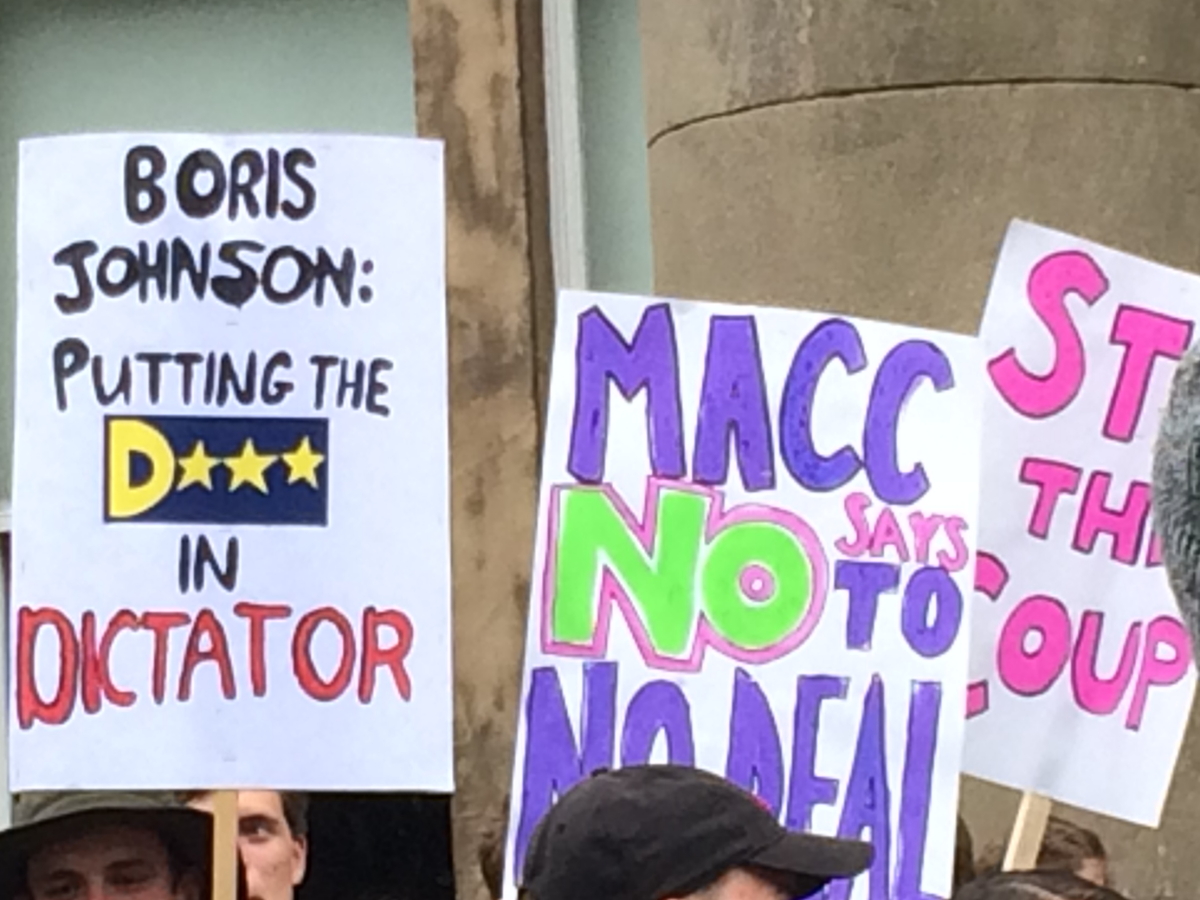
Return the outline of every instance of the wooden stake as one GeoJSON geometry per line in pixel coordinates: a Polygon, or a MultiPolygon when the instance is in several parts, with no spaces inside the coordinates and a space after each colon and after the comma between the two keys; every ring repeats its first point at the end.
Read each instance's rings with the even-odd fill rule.
{"type": "Polygon", "coordinates": [[[220,790],[213,794],[213,874],[212,881],[213,893],[212,900],[237,900],[238,818],[237,800],[238,792],[231,790],[220,790]]]}
{"type": "Polygon", "coordinates": [[[1008,842],[1002,868],[1005,872],[1035,869],[1052,806],[1052,800],[1046,796],[1032,792],[1023,792],[1012,831],[1008,842]]]}

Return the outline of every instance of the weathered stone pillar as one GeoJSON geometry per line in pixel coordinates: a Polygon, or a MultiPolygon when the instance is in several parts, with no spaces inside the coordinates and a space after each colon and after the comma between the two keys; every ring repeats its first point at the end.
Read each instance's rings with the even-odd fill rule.
{"type": "MultiPolygon", "coordinates": [[[[970,332],[977,328],[996,251],[1010,217],[1026,218],[1181,267],[1200,270],[1200,91],[1200,4],[1192,0],[970,0],[640,0],[656,286],[659,294],[808,307],[970,332]]],[[[1135,896],[1193,896],[1199,888],[1200,787],[1195,778],[1200,752],[1193,729],[1160,833],[1104,821],[1099,829],[1116,857],[1120,883],[1135,896]]],[[[980,844],[1001,837],[1016,807],[1012,795],[969,783],[964,806],[980,844]]]]}
{"type": "MultiPolygon", "coordinates": [[[[538,355],[534,297],[549,288],[546,212],[537,199],[545,194],[539,125],[540,79],[537,58],[522,71],[523,58],[539,45],[536,3],[531,0],[409,0],[413,38],[418,134],[445,141],[448,269],[448,305],[455,694],[456,790],[453,808],[455,868],[459,897],[485,899],[477,854],[482,835],[502,823],[504,799],[509,789],[536,508],[536,472],[539,442],[538,355]]],[[[398,740],[421,740],[416,734],[392,736],[398,740]]]]}

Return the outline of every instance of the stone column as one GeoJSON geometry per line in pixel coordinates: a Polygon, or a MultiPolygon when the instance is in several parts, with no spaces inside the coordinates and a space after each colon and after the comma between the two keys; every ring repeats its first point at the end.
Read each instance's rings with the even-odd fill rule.
{"type": "MultiPolygon", "coordinates": [[[[488,898],[480,877],[479,846],[486,833],[502,826],[512,763],[536,506],[540,422],[537,308],[551,310],[545,191],[536,3],[531,0],[409,0],[413,39],[418,133],[445,141],[452,527],[455,696],[456,791],[453,804],[454,856],[458,896],[466,900],[488,898]]],[[[397,740],[421,740],[417,734],[390,736],[397,740]]]]}
{"type": "MultiPolygon", "coordinates": [[[[996,252],[1009,219],[1020,216],[1172,265],[1200,271],[1200,54],[1200,4],[1191,0],[970,0],[640,0],[656,289],[659,294],[806,307],[968,332],[977,330],[996,252]]],[[[1192,729],[1161,832],[1106,821],[1098,827],[1117,860],[1122,887],[1137,896],[1191,896],[1200,888],[1200,863],[1195,836],[1200,829],[1199,745],[1192,729]]],[[[1016,808],[1014,795],[968,782],[964,805],[979,844],[1002,837],[1016,808]]]]}
{"type": "Polygon", "coordinates": [[[656,286],[659,293],[800,305],[969,331],[976,328],[998,242],[1010,217],[1023,217],[1180,266],[1200,268],[1200,166],[1197,157],[1200,3],[1173,0],[973,0],[968,4],[923,0],[641,0],[656,286]]]}

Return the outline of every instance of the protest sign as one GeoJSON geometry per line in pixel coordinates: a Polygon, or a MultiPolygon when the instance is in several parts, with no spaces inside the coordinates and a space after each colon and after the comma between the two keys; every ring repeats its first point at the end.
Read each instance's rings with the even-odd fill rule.
{"type": "MultiPolygon", "coordinates": [[[[753,790],[789,827],[871,838],[877,859],[855,894],[876,899],[949,894],[966,670],[965,600],[971,597],[982,374],[976,339],[806,312],[567,292],[559,299],[508,846],[509,893],[534,826],[558,795],[598,767],[668,760],[713,770],[753,790]]],[[[834,897],[847,897],[846,884],[831,888],[834,897]]]]}
{"type": "Polygon", "coordinates": [[[1175,364],[1189,344],[1200,305],[1200,279],[1037,226],[1015,221],[1007,232],[982,324],[988,372],[976,603],[974,607],[965,770],[980,777],[1146,825],[1157,825],[1189,713],[1195,684],[1187,633],[1176,613],[1151,527],[1149,486],[1153,442],[1175,364]]]}
{"type": "Polygon", "coordinates": [[[10,772],[13,789],[255,786],[289,789],[452,789],[444,241],[441,146],[437,143],[387,138],[320,136],[104,135],[28,140],[20,148],[14,602],[11,617],[10,772]]]}

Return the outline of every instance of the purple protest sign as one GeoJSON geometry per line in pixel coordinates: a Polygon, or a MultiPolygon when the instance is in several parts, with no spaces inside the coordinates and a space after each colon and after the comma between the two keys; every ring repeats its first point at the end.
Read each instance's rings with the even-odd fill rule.
{"type": "Polygon", "coordinates": [[[967,670],[965,602],[971,598],[983,373],[975,339],[813,313],[569,292],[560,296],[508,849],[508,894],[534,826],[558,796],[595,768],[667,760],[717,771],[755,792],[789,827],[869,838],[876,846],[876,864],[854,884],[832,888],[834,899],[913,900],[949,894],[967,670]]]}

